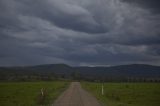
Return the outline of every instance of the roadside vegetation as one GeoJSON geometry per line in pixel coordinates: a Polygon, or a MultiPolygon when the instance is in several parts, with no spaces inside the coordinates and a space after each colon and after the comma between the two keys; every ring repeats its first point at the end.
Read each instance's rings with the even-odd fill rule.
{"type": "Polygon", "coordinates": [[[45,106],[53,103],[54,101],[60,93],[65,90],[66,87],[68,86],[69,82],[61,81],[52,81],[50,82],[0,82],[0,106],[41,106],[45,106]]]}
{"type": "Polygon", "coordinates": [[[95,83],[83,82],[81,83],[83,87],[84,88],[90,92],[95,96],[97,97],[97,99],[101,102],[103,106],[160,106],[160,83],[104,83],[104,95],[102,95],[102,83],[95,83]]]}

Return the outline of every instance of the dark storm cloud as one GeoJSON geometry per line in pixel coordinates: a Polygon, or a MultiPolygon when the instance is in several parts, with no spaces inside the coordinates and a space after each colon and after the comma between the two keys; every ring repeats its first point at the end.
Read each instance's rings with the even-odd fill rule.
{"type": "Polygon", "coordinates": [[[120,64],[137,63],[160,64],[159,45],[160,47],[160,15],[159,10],[158,1],[149,0],[145,2],[144,0],[40,0],[0,0],[0,65],[25,65],[55,63],[65,63],[73,65],[108,64],[120,64]]]}
{"type": "Polygon", "coordinates": [[[160,10],[160,1],[158,0],[121,0],[123,1],[136,4],[137,5],[141,6],[145,8],[151,9],[152,11],[157,13],[158,12],[159,14],[160,10]]]}
{"type": "MultiPolygon", "coordinates": [[[[106,28],[95,20],[91,13],[86,9],[78,5],[66,3],[68,2],[60,0],[52,0],[40,1],[34,0],[36,1],[29,1],[23,0],[21,1],[20,1],[24,7],[21,12],[25,15],[31,15],[42,18],[49,21],[54,24],[58,26],[59,27],[70,29],[83,32],[90,33],[103,33],[107,32],[106,28]],[[27,4],[29,5],[26,5],[27,4]]],[[[21,11],[21,6],[20,9],[21,11]]]]}
{"type": "Polygon", "coordinates": [[[160,56],[160,49],[159,45],[151,45],[153,46],[148,46],[147,52],[152,55],[159,56],[160,56]]]}

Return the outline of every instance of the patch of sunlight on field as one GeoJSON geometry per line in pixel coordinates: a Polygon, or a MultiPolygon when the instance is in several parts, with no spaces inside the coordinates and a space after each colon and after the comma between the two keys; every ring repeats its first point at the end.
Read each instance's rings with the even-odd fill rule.
{"type": "Polygon", "coordinates": [[[0,106],[34,106],[42,104],[46,104],[45,105],[53,103],[53,102],[56,98],[67,86],[69,82],[65,82],[58,81],[54,82],[1,82],[0,85],[0,106]],[[41,89],[42,87],[45,91],[45,98],[43,98],[43,101],[41,97],[40,97],[41,93],[41,89]]]}
{"type": "Polygon", "coordinates": [[[160,106],[160,83],[105,83],[104,86],[104,95],[101,94],[101,83],[96,83],[82,82],[82,86],[87,90],[97,97],[97,99],[101,101],[102,102],[104,106],[160,106]]]}

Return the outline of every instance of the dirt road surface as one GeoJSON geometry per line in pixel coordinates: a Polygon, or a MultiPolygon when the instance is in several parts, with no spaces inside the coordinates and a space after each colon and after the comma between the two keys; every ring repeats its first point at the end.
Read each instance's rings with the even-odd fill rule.
{"type": "Polygon", "coordinates": [[[61,95],[60,96],[55,102],[53,105],[54,106],[100,106],[100,105],[95,97],[94,97],[86,91],[85,90],[81,88],[81,86],[79,82],[72,82],[68,89],[61,95]]]}

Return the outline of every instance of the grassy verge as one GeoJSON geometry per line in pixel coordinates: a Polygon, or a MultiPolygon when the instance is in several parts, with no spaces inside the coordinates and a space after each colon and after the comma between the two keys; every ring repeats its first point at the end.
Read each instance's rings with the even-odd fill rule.
{"type": "Polygon", "coordinates": [[[82,82],[82,86],[87,90],[97,97],[97,99],[101,101],[102,102],[104,106],[160,106],[160,83],[105,83],[104,86],[104,95],[101,94],[101,83],[96,83],[82,82]]]}
{"type": "Polygon", "coordinates": [[[0,85],[0,106],[36,106],[41,105],[45,106],[51,104],[57,97],[67,86],[69,82],[55,81],[57,82],[1,82],[0,85]],[[41,90],[43,87],[44,96],[41,95],[41,90]]]}

